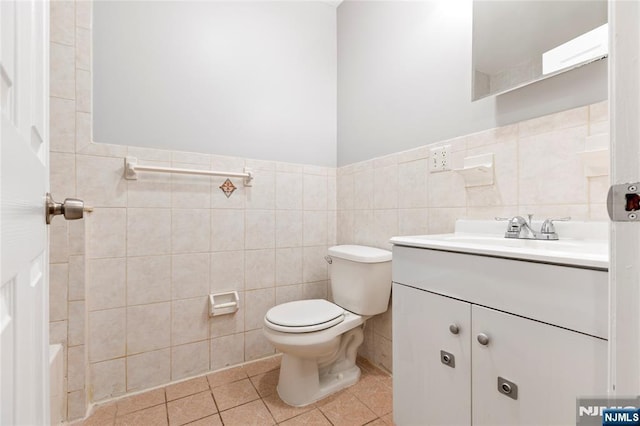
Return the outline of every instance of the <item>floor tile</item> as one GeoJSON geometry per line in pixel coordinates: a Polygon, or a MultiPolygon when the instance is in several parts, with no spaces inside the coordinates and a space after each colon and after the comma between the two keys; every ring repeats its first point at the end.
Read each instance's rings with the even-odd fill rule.
{"type": "Polygon", "coordinates": [[[211,388],[213,388],[237,381],[248,378],[246,371],[243,367],[236,367],[230,369],[217,372],[207,375],[207,379],[211,388]]]}
{"type": "Polygon", "coordinates": [[[223,426],[220,416],[218,414],[211,416],[196,421],[191,423],[188,423],[188,426],[223,426]]]}
{"type": "Polygon", "coordinates": [[[114,424],[117,410],[117,407],[115,403],[111,403],[105,405],[97,406],[94,410],[91,416],[82,422],[82,426],[111,426],[114,424]]]}
{"type": "Polygon", "coordinates": [[[225,426],[270,426],[275,424],[275,422],[265,405],[261,400],[257,400],[220,413],[225,426]]]}
{"type": "Polygon", "coordinates": [[[260,398],[259,396],[248,378],[240,381],[227,384],[213,389],[213,394],[217,405],[220,411],[226,410],[260,398]]]}
{"type": "Polygon", "coordinates": [[[286,426],[331,426],[331,424],[323,414],[318,409],[314,409],[309,412],[295,417],[283,422],[279,425],[286,426]]]}
{"type": "Polygon", "coordinates": [[[116,419],[116,426],[138,426],[145,425],[164,426],[168,425],[167,418],[166,404],[162,404],[154,407],[147,408],[139,411],[133,412],[123,416],[118,416],[116,419]]]}
{"type": "Polygon", "coordinates": [[[274,370],[280,367],[281,359],[280,355],[275,356],[260,360],[247,364],[243,366],[249,377],[268,372],[269,371],[274,370]]]}
{"type": "Polygon", "coordinates": [[[312,404],[304,407],[293,407],[283,402],[276,393],[270,395],[263,398],[264,402],[274,418],[278,423],[312,410],[316,407],[312,404]]]}
{"type": "Polygon", "coordinates": [[[345,393],[340,397],[319,408],[322,412],[334,426],[361,426],[377,418],[375,414],[353,395],[349,393],[345,393]]]}
{"type": "Polygon", "coordinates": [[[390,426],[394,426],[395,424],[393,421],[393,413],[389,413],[389,414],[382,417],[381,418],[382,421],[385,422],[386,425],[390,426]]]}
{"type": "Polygon", "coordinates": [[[392,391],[389,387],[379,381],[374,381],[359,383],[352,387],[351,392],[353,394],[379,417],[387,414],[391,412],[393,408],[392,391]]]}
{"type": "Polygon", "coordinates": [[[164,389],[157,389],[152,391],[151,391],[119,400],[117,403],[117,415],[120,416],[165,403],[165,393],[164,389]]]}
{"type": "Polygon", "coordinates": [[[277,369],[261,374],[251,377],[251,381],[254,386],[257,390],[260,396],[263,397],[276,393],[277,389],[276,390],[279,378],[280,369],[277,369]]]}
{"type": "Polygon", "coordinates": [[[170,401],[201,392],[209,389],[209,385],[206,377],[199,377],[197,378],[174,384],[166,387],[166,393],[167,401],[170,401]]]}
{"type": "Polygon", "coordinates": [[[168,405],[169,422],[171,426],[177,425],[181,425],[215,414],[217,410],[210,391],[207,391],[169,402],[168,405]]]}

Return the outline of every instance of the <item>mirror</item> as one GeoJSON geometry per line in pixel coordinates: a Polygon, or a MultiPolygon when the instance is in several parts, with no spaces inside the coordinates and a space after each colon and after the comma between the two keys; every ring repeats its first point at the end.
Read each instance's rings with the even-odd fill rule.
{"type": "Polygon", "coordinates": [[[473,52],[472,101],[492,95],[501,94],[606,57],[608,47],[607,0],[510,0],[473,0],[473,52]]]}

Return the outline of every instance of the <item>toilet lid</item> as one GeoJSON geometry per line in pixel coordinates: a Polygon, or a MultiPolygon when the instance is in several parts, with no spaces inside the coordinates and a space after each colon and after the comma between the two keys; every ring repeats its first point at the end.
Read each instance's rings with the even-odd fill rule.
{"type": "Polygon", "coordinates": [[[274,307],[269,310],[265,316],[265,323],[268,327],[278,331],[291,332],[307,332],[323,330],[344,321],[344,309],[326,300],[320,299],[313,299],[311,300],[304,300],[285,303],[274,307]]]}

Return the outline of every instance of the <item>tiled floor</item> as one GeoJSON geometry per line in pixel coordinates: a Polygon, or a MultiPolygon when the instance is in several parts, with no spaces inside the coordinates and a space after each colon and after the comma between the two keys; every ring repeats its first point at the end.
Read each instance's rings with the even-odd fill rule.
{"type": "Polygon", "coordinates": [[[97,407],[92,415],[81,424],[88,426],[141,425],[159,426],[164,425],[223,425],[227,426],[270,425],[276,424],[290,426],[306,425],[321,426],[327,425],[350,426],[370,425],[375,426],[392,425],[392,381],[390,376],[365,360],[359,359],[358,364],[362,371],[362,377],[357,384],[312,405],[301,408],[290,407],[281,401],[276,392],[279,370],[280,357],[275,357],[227,370],[214,373],[123,399],[97,407]]]}

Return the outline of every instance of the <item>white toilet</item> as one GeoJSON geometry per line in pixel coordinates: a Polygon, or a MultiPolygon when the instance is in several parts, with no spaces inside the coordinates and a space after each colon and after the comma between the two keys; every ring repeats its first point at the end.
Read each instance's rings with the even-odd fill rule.
{"type": "Polygon", "coordinates": [[[305,406],[357,382],[360,376],[360,370],[355,363],[358,348],[362,343],[364,322],[372,316],[387,311],[391,287],[391,252],[376,248],[353,245],[342,245],[329,248],[327,259],[329,263],[331,286],[334,303],[321,299],[295,301],[272,307],[265,316],[263,332],[270,343],[283,354],[277,391],[281,399],[291,406],[305,406]]]}

